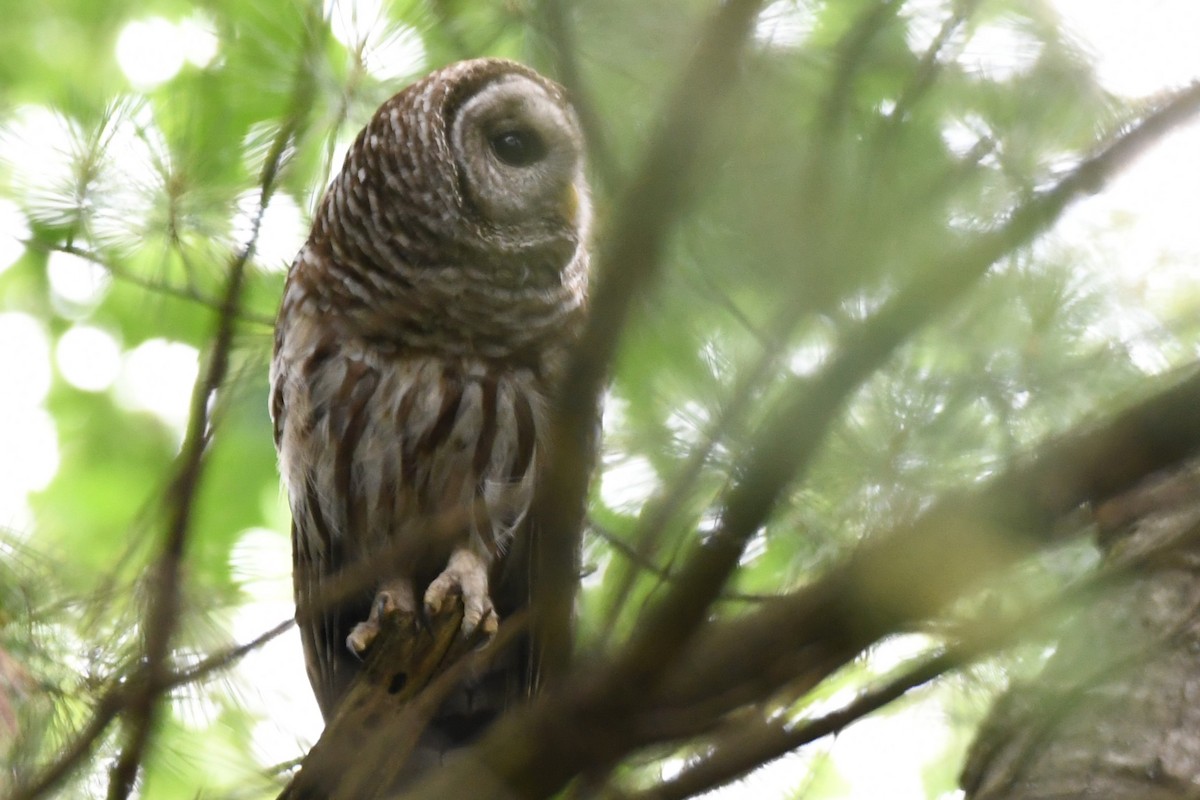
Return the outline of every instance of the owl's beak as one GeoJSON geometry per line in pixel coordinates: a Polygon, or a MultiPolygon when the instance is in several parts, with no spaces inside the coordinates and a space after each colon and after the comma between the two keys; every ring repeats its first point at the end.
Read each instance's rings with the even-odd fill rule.
{"type": "Polygon", "coordinates": [[[574,225],[577,221],[577,217],[579,209],[579,192],[573,181],[566,185],[559,202],[559,210],[562,216],[570,225],[574,225]]]}

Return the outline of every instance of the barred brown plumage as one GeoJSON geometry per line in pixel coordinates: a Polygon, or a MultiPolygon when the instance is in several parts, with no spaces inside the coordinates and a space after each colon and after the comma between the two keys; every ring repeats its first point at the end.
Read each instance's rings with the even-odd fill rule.
{"type": "MultiPolygon", "coordinates": [[[[353,653],[369,646],[380,610],[391,607],[414,616],[461,592],[465,627],[489,630],[525,603],[524,565],[513,563],[512,544],[523,536],[544,437],[547,406],[582,318],[586,299],[589,204],[578,124],[561,87],[513,61],[483,59],[453,64],[410,86],[385,103],[361,132],[317,209],[310,236],[291,267],[279,314],[271,376],[275,438],[292,511],[295,597],[310,679],[324,717],[330,718],[360,663],[353,653]],[[337,587],[336,577],[367,563],[377,568],[369,587],[337,587]]],[[[528,681],[525,665],[508,664],[510,674],[465,687],[430,727],[445,745],[473,735],[528,681]],[[497,698],[484,687],[490,681],[504,685],[497,698]]]]}

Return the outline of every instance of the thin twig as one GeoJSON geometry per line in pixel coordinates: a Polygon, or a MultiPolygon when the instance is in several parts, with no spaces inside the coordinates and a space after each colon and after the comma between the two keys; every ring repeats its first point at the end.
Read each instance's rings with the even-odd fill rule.
{"type": "Polygon", "coordinates": [[[913,78],[900,95],[893,109],[883,120],[885,128],[882,135],[885,140],[890,139],[894,136],[897,128],[904,120],[908,113],[933,85],[944,63],[941,59],[941,54],[953,35],[975,14],[981,0],[965,0],[955,5],[952,13],[946,19],[921,58],[913,78]]]}
{"type": "MultiPolygon", "coordinates": [[[[179,286],[162,281],[157,281],[124,269],[114,261],[95,251],[67,242],[49,243],[30,238],[23,243],[28,247],[39,252],[60,252],[83,258],[105,269],[113,278],[161,295],[183,299],[214,310],[222,311],[223,302],[221,298],[208,296],[189,286],[179,286]]],[[[236,321],[270,327],[274,326],[274,318],[238,309],[236,321]]]]}
{"type": "Polygon", "coordinates": [[[279,623],[267,631],[242,645],[238,645],[212,655],[195,665],[179,672],[165,680],[158,691],[165,691],[200,680],[215,672],[226,669],[252,652],[281,635],[296,624],[293,617],[279,623]]]}
{"type": "MultiPolygon", "coordinates": [[[[665,582],[672,582],[678,579],[678,575],[668,568],[661,565],[646,557],[616,533],[599,524],[594,520],[589,520],[588,528],[602,538],[617,552],[642,569],[655,575],[665,582]]],[[[719,600],[752,603],[760,603],[773,599],[775,595],[752,594],[726,591],[722,591],[719,600]]]]}
{"type": "Polygon", "coordinates": [[[805,720],[768,719],[761,713],[727,726],[714,735],[710,754],[692,762],[675,777],[649,789],[628,796],[626,800],[679,800],[728,784],[768,762],[828,735],[837,733],[859,720],[948,672],[962,668],[1022,641],[1048,634],[1053,621],[1118,580],[1126,578],[1131,564],[1120,570],[1105,570],[1089,575],[1032,608],[1007,618],[953,623],[953,628],[971,630],[937,653],[901,670],[883,683],[863,691],[845,706],[821,716],[805,720]]]}

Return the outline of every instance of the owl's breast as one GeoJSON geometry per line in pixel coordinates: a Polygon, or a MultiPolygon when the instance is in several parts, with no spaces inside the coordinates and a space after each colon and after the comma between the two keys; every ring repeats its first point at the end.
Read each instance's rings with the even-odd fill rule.
{"type": "Polygon", "coordinates": [[[430,559],[469,538],[494,555],[504,551],[531,504],[539,438],[544,428],[546,390],[536,370],[481,358],[381,351],[365,343],[322,340],[297,331],[282,338],[273,369],[273,388],[281,466],[289,491],[294,519],[308,521],[300,527],[309,547],[340,552],[342,557],[357,560],[390,545],[409,543],[430,559]]]}

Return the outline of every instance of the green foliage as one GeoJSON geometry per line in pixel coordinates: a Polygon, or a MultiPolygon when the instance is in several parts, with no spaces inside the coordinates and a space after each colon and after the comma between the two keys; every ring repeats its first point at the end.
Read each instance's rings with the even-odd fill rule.
{"type": "MultiPolygon", "coordinates": [[[[712,529],[715,502],[744,458],[751,434],[899,288],[946,265],[947,254],[1054,179],[1133,113],[1098,84],[1085,59],[1032,2],[943,3],[930,20],[898,3],[770,3],[757,41],[742,61],[739,92],[716,121],[683,222],[672,238],[663,281],[636,311],[613,376],[602,474],[593,500],[580,619],[581,650],[621,643],[666,584],[686,546],[712,529]],[[991,72],[958,55],[988,25],[1016,29],[1037,53],[1009,72],[991,72]],[[664,527],[636,540],[637,520],[670,497],[664,527]],[[773,14],[801,32],[779,41],[762,32],[773,14]],[[929,34],[958,14],[943,50],[928,52],[929,34]],[[678,497],[669,494],[693,458],[700,466],[678,497]]],[[[289,118],[298,77],[314,86],[273,205],[299,208],[291,225],[269,230],[295,252],[310,210],[349,141],[377,104],[417,74],[460,57],[501,54],[554,70],[554,44],[542,3],[434,0],[386,3],[364,42],[337,38],[337,11],[299,0],[48,1],[6,4],[0,44],[0,202],[13,202],[29,228],[25,251],[0,277],[0,309],[36,319],[52,346],[83,324],[106,332],[126,359],[147,343],[181,343],[208,363],[222,289],[246,233],[271,141],[289,118]],[[135,86],[117,63],[117,42],[130,23],[157,17],[207,31],[217,49],[154,86],[135,86]],[[67,252],[102,266],[103,286],[91,299],[70,299],[55,283],[55,267],[67,252]],[[406,70],[380,70],[380,43],[415,42],[406,70]]],[[[925,326],[859,388],[830,429],[816,461],[754,540],[717,613],[729,615],[811,580],[865,537],[912,517],[943,491],[970,485],[1046,439],[1143,391],[1148,371],[1130,353],[1150,346],[1168,368],[1195,352],[1194,291],[1163,308],[1140,309],[1054,235],[999,262],[970,295],[925,326]],[[1134,317],[1149,334],[1128,333],[1134,317]]],[[[22,703],[20,738],[6,743],[15,778],[24,780],[87,723],[103,691],[130,672],[140,651],[148,566],[160,540],[188,399],[176,391],[173,414],[139,400],[127,374],[98,389],[73,385],[60,358],[42,407],[57,430],[59,464],[52,480],[28,498],[29,518],[9,534],[0,579],[0,645],[44,691],[5,695],[22,703]]],[[[260,247],[241,300],[232,377],[220,391],[185,559],[185,606],[171,663],[179,669],[249,637],[232,635],[232,620],[261,590],[238,565],[238,548],[255,528],[286,536],[265,399],[270,327],[282,282],[281,262],[260,247]]],[[[594,176],[601,237],[622,179],[630,174],[711,4],[590,0],[571,6],[575,58],[613,158],[611,173],[594,176]]],[[[220,677],[176,690],[156,731],[143,782],[144,797],[268,797],[277,789],[234,664],[220,677]]],[[[802,715],[815,703],[861,687],[879,673],[868,656],[784,712],[802,715]]],[[[120,741],[108,734],[65,796],[94,794],[120,741]]],[[[791,784],[806,797],[837,797],[846,779],[829,762],[791,784]]],[[[931,791],[950,787],[954,755],[925,767],[931,791]]],[[[657,780],[662,754],[627,774],[633,784],[657,780]]]]}

